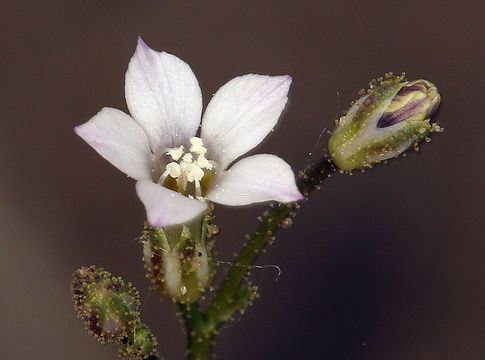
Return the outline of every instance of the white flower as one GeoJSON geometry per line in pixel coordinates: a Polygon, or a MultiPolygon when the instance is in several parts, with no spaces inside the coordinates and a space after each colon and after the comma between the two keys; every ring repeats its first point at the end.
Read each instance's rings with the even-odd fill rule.
{"type": "Polygon", "coordinates": [[[130,116],[119,110],[111,108],[104,108],[86,123],[75,128],[75,132],[97,151],[103,157],[129,176],[137,180],[136,190],[146,209],[149,223],[155,227],[164,227],[184,223],[194,218],[207,208],[207,200],[226,205],[241,205],[272,200],[283,202],[297,201],[303,198],[296,186],[293,172],[288,164],[277,156],[266,154],[253,155],[238,161],[228,169],[232,162],[259,144],[275,126],[287,100],[287,95],[292,80],[290,76],[273,76],[250,74],[234,78],[220,88],[210,101],[202,119],[200,137],[195,137],[201,121],[202,100],[201,91],[196,78],[188,64],[170,53],[154,51],[139,38],[136,50],[129,64],[125,79],[125,94],[130,116]]]}

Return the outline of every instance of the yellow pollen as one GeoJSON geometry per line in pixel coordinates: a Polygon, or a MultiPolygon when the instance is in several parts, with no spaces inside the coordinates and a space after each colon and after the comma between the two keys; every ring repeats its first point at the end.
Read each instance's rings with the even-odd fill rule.
{"type": "Polygon", "coordinates": [[[189,141],[191,145],[189,152],[184,153],[184,145],[167,150],[166,154],[171,157],[173,161],[168,163],[165,167],[165,170],[158,181],[159,184],[166,186],[172,189],[176,188],[178,192],[200,198],[202,193],[208,184],[207,182],[210,177],[205,177],[206,173],[214,168],[214,164],[205,157],[207,150],[203,145],[202,139],[193,136],[189,141]],[[193,187],[189,187],[189,192],[195,191],[193,194],[186,194],[188,183],[194,183],[193,187]],[[204,177],[205,182],[201,183],[204,177]],[[171,180],[166,177],[170,176],[171,180]]]}
{"type": "Polygon", "coordinates": [[[169,175],[173,178],[178,178],[181,174],[182,170],[180,165],[179,164],[175,162],[170,162],[172,163],[167,164],[166,169],[169,173],[169,175]]]}
{"type": "Polygon", "coordinates": [[[200,168],[205,169],[211,170],[213,167],[213,166],[207,159],[204,155],[205,154],[200,154],[197,160],[197,164],[200,168]]]}
{"type": "Polygon", "coordinates": [[[181,146],[177,148],[173,148],[169,150],[166,154],[170,156],[171,156],[174,161],[178,161],[183,154],[184,152],[184,147],[182,144],[181,146]]]}
{"type": "Polygon", "coordinates": [[[195,137],[193,137],[189,139],[190,144],[191,142],[190,152],[200,155],[204,155],[207,153],[207,149],[203,146],[203,142],[201,138],[195,137]]]}
{"type": "Polygon", "coordinates": [[[185,154],[182,158],[182,162],[188,163],[192,163],[193,157],[191,153],[189,153],[185,154]]]}
{"type": "Polygon", "coordinates": [[[200,167],[194,164],[190,164],[192,165],[190,169],[186,174],[188,182],[199,181],[202,179],[205,173],[204,172],[200,167]]]}

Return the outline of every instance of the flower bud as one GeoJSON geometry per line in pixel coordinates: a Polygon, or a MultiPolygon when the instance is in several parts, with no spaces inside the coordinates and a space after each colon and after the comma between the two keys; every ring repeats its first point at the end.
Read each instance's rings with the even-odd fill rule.
{"type": "Polygon", "coordinates": [[[112,277],[110,273],[101,268],[92,266],[79,268],[73,275],[71,290],[73,296],[75,309],[77,310],[79,318],[83,320],[87,331],[102,343],[107,342],[118,341],[127,335],[140,320],[140,317],[138,309],[140,304],[138,291],[130,284],[126,285],[122,279],[118,277],[112,277]]]}
{"type": "Polygon", "coordinates": [[[71,290],[74,301],[74,305],[80,319],[84,320],[85,326],[89,333],[102,343],[109,342],[115,342],[122,346],[120,352],[122,356],[132,359],[147,359],[156,352],[157,341],[146,325],[141,323],[139,309],[140,304],[138,291],[128,282],[127,286],[120,277],[112,277],[110,273],[101,268],[92,266],[79,268],[73,275],[71,290]]]}
{"type": "Polygon", "coordinates": [[[214,245],[212,241],[208,241],[211,235],[211,229],[215,226],[209,224],[210,215],[202,215],[189,223],[163,228],[153,228],[147,224],[142,236],[143,250],[143,259],[147,273],[147,277],[151,279],[153,288],[163,297],[171,299],[176,302],[189,304],[197,301],[210,284],[214,275],[214,265],[211,254],[214,245]]]}
{"type": "Polygon", "coordinates": [[[439,132],[443,130],[436,124],[431,124],[430,120],[440,104],[440,96],[435,85],[428,81],[422,79],[409,82],[403,76],[395,76],[387,73],[385,79],[380,78],[371,82],[369,90],[361,98],[354,102],[346,114],[337,121],[336,127],[329,140],[329,149],[333,162],[342,170],[349,171],[353,169],[369,167],[371,164],[398,156],[413,145],[426,138],[432,132],[439,132]]]}
{"type": "Polygon", "coordinates": [[[124,346],[120,350],[121,355],[126,358],[130,359],[134,358],[139,359],[146,359],[156,351],[157,342],[155,338],[149,329],[146,325],[140,323],[135,327],[133,329],[121,342],[124,346]]]}

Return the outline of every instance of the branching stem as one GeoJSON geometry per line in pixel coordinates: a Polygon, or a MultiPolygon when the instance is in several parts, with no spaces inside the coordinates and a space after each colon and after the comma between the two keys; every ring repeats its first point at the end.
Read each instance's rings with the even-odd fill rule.
{"type": "MultiPolygon", "coordinates": [[[[214,340],[218,328],[225,322],[232,318],[237,311],[242,311],[255,295],[255,289],[249,285],[241,287],[243,282],[256,258],[271,240],[275,233],[281,226],[290,223],[293,212],[299,208],[299,204],[295,203],[274,205],[264,218],[254,234],[246,241],[241,252],[225,277],[221,286],[206,313],[200,312],[198,304],[185,305],[181,306],[186,324],[189,347],[188,360],[206,360],[211,359],[214,340]]],[[[331,175],[335,170],[334,164],[324,156],[319,162],[302,170],[299,174],[298,189],[306,197],[320,185],[322,181],[331,175]]]]}

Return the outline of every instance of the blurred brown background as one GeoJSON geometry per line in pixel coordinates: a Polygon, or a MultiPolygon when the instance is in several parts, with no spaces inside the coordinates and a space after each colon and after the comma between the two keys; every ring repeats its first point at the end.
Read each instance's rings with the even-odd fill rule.
{"type": "MultiPolygon", "coordinates": [[[[105,161],[73,133],[73,127],[86,121],[105,105],[126,110],[124,99],[124,75],[139,34],[155,49],[169,51],[190,63],[200,82],[205,101],[227,80],[242,73],[291,74],[294,78],[289,106],[276,132],[256,152],[277,153],[297,170],[319,155],[309,156],[320,132],[336,118],[369,80],[388,71],[406,71],[410,79],[423,77],[436,83],[444,99],[436,120],[446,129],[418,152],[361,174],[332,177],[302,208],[293,227],[280,233],[275,244],[259,260],[259,264],[277,264],[283,271],[277,282],[275,269],[255,269],[251,279],[261,287],[261,297],[242,319],[223,328],[216,347],[218,359],[485,359],[485,249],[483,230],[484,130],[484,3],[480,1],[87,1],[1,1],[1,51],[0,212],[0,270],[2,274],[0,304],[0,359],[116,359],[116,346],[102,346],[87,335],[73,311],[69,291],[71,272],[82,265],[98,264],[136,284],[142,294],[144,319],[159,337],[159,350],[166,360],[182,360],[186,342],[174,313],[177,307],[150,294],[141,263],[141,249],[136,240],[144,220],[144,211],[135,193],[134,182],[105,161]]],[[[254,229],[264,206],[235,209],[218,207],[217,215],[221,233],[218,239],[219,260],[229,261],[241,245],[244,233],[254,229]]]]}

